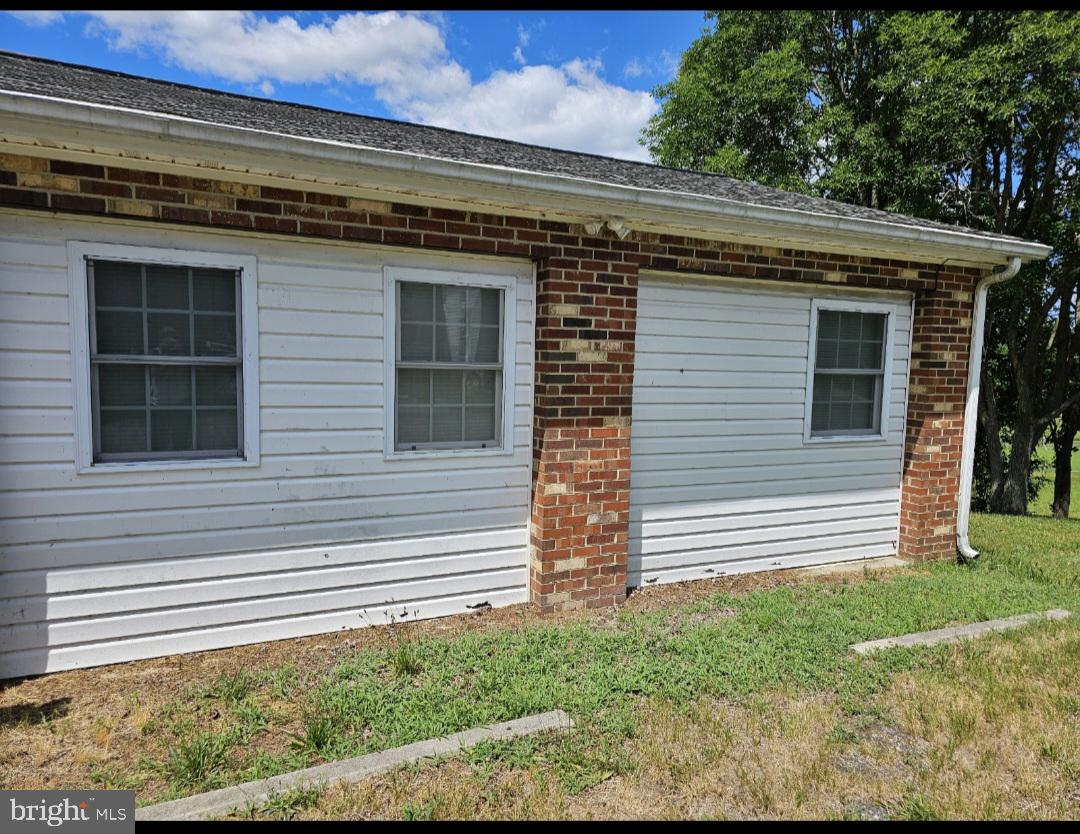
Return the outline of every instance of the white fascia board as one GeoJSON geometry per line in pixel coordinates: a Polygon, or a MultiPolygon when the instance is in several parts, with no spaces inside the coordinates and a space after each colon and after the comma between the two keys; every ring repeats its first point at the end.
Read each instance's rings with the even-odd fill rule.
{"type": "MultiPolygon", "coordinates": [[[[42,122],[59,130],[64,126],[78,129],[82,142],[109,134],[130,142],[135,137],[152,140],[157,147],[154,158],[168,157],[171,145],[232,152],[279,169],[283,156],[295,164],[326,163],[339,171],[344,180],[371,182],[374,174],[384,186],[404,194],[485,198],[531,205],[542,204],[584,214],[616,213],[626,216],[628,225],[641,229],[656,227],[740,232],[791,245],[822,244],[824,239],[906,259],[960,259],[974,263],[1000,263],[1013,256],[1032,261],[1046,258],[1052,249],[1044,244],[975,235],[966,232],[822,214],[801,210],[747,204],[722,198],[638,188],[562,175],[531,172],[500,166],[449,160],[412,153],[205,122],[184,117],[0,90],[0,113],[42,122]],[[93,129],[94,137],[85,136],[85,129],[93,129]]],[[[46,147],[58,145],[56,137],[40,137],[46,147]]]]}

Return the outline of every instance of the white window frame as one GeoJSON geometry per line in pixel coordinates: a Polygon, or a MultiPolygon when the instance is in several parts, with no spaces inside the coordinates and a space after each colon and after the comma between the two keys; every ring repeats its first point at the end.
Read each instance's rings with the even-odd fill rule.
{"type": "Polygon", "coordinates": [[[211,469],[258,466],[260,461],[259,436],[259,380],[257,278],[257,257],[247,255],[68,240],[67,249],[73,367],[76,469],[79,474],[117,472],[211,469]],[[93,461],[93,413],[91,396],[90,337],[87,262],[92,259],[115,260],[237,270],[240,274],[240,331],[238,335],[242,359],[243,456],[119,461],[93,461]]]}
{"type": "Polygon", "coordinates": [[[826,298],[812,298],[811,303],[804,418],[804,444],[854,443],[882,443],[888,440],[888,430],[896,319],[896,306],[891,304],[867,301],[826,298]],[[879,404],[880,412],[880,431],[876,433],[865,433],[822,435],[812,435],[812,413],[819,314],[823,310],[886,314],[885,338],[881,400],[879,404]]]}
{"type": "Polygon", "coordinates": [[[384,271],[384,455],[386,460],[452,457],[474,457],[512,454],[514,449],[513,437],[514,399],[516,360],[516,333],[517,275],[479,272],[466,267],[459,269],[438,269],[398,266],[385,266],[384,271]],[[495,446],[480,447],[396,449],[396,387],[398,295],[397,286],[400,281],[499,289],[503,291],[502,376],[501,392],[502,402],[499,437],[495,446]]]}

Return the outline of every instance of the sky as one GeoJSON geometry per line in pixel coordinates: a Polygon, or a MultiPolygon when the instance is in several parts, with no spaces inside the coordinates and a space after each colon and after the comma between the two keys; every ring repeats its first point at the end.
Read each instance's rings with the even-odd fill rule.
{"type": "Polygon", "coordinates": [[[500,11],[446,12],[77,11],[0,12],[0,49],[240,93],[422,123],[548,146],[645,161],[650,158],[638,140],[641,129],[658,108],[653,89],[674,76],[680,54],[702,31],[705,16],[699,11],[651,12],[522,12],[500,11]]]}

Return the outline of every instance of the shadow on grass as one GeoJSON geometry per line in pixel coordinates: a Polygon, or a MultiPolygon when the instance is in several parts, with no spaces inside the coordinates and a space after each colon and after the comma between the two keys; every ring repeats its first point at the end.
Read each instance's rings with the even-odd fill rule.
{"type": "Polygon", "coordinates": [[[21,724],[37,724],[43,721],[49,721],[64,717],[70,710],[71,700],[68,696],[37,704],[27,703],[4,707],[0,707],[0,729],[21,724]]]}

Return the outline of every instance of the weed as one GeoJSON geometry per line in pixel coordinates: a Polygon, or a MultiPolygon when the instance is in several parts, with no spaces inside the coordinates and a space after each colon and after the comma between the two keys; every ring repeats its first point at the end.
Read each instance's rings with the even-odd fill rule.
{"type": "Polygon", "coordinates": [[[242,671],[233,674],[226,674],[219,677],[209,690],[209,694],[222,700],[228,705],[235,705],[247,697],[253,686],[253,680],[249,673],[242,671]]]}
{"type": "Polygon", "coordinates": [[[263,814],[288,820],[294,818],[298,812],[309,808],[317,803],[325,789],[325,785],[316,785],[302,786],[283,792],[272,791],[260,810],[263,814]]]}
{"type": "Polygon", "coordinates": [[[438,802],[434,800],[423,803],[416,804],[408,802],[402,806],[402,816],[405,821],[428,821],[436,819],[436,812],[438,808],[438,802]]]}
{"type": "Polygon", "coordinates": [[[332,716],[324,712],[310,711],[303,715],[303,733],[295,737],[294,747],[302,751],[323,757],[328,751],[336,738],[336,733],[332,716]]]}
{"type": "Polygon", "coordinates": [[[181,787],[210,787],[224,781],[224,773],[227,762],[226,751],[228,746],[226,738],[219,734],[203,731],[188,741],[168,748],[166,769],[174,783],[181,787]]]}

